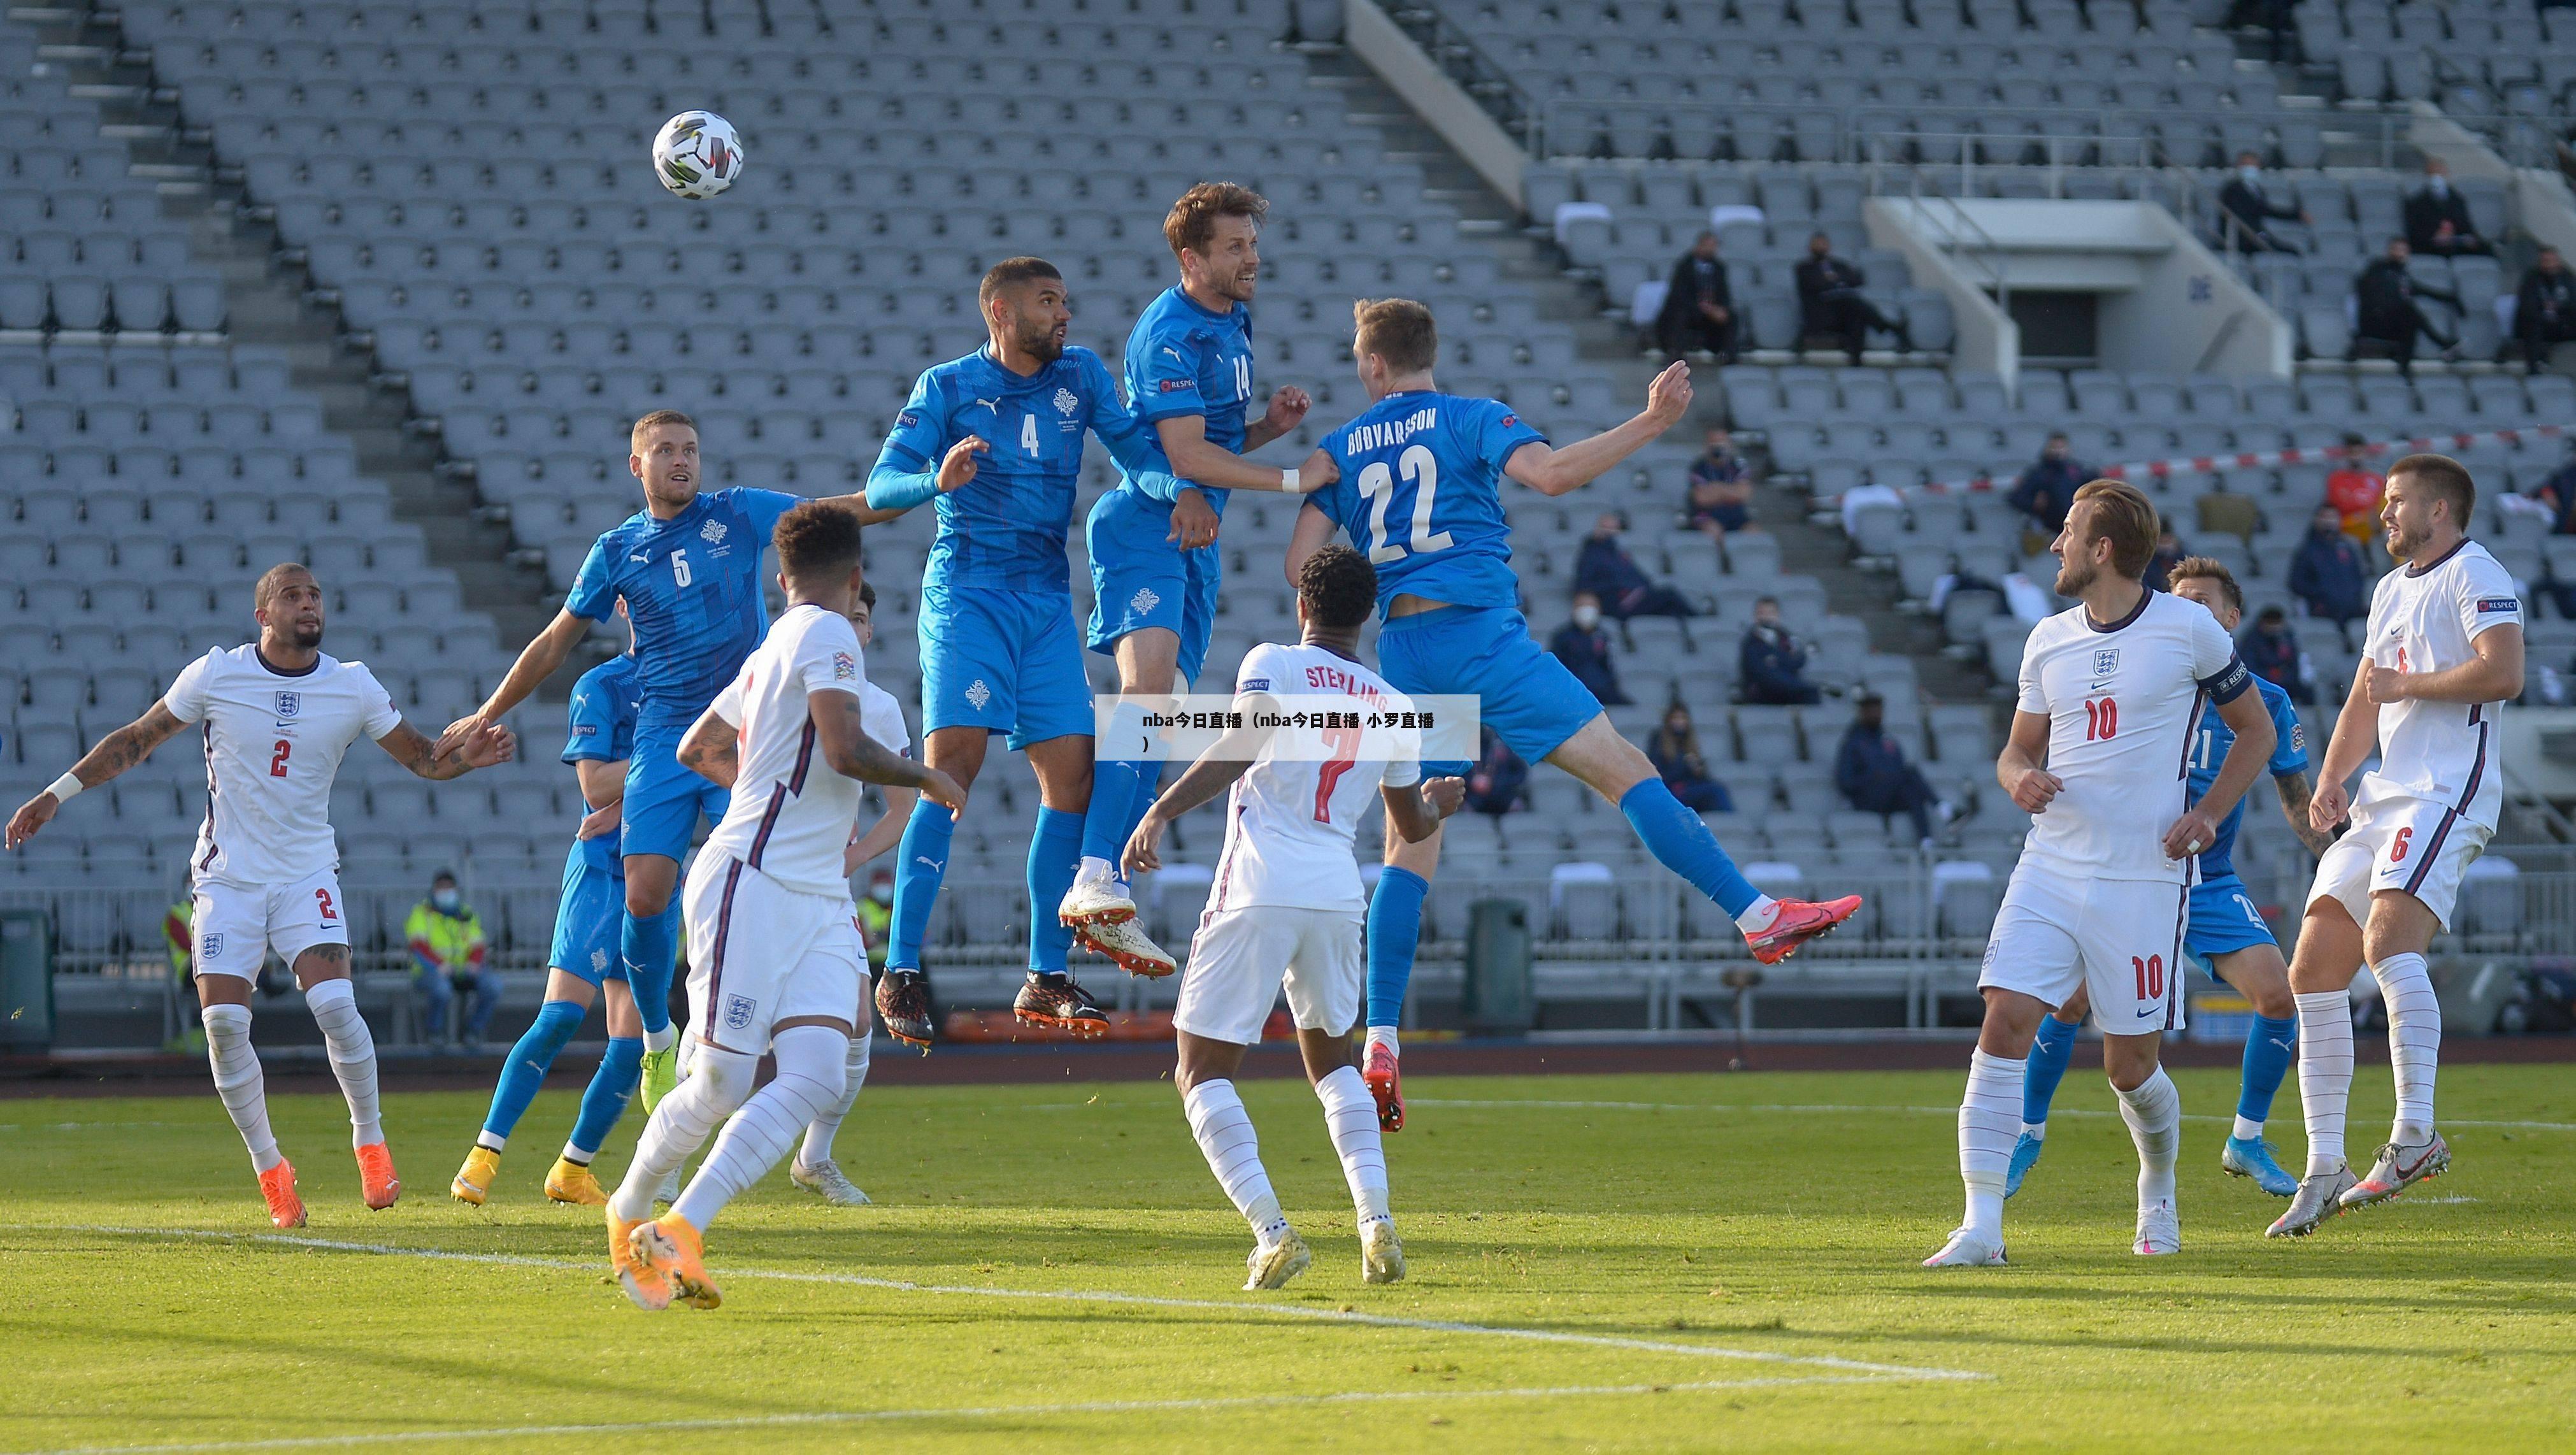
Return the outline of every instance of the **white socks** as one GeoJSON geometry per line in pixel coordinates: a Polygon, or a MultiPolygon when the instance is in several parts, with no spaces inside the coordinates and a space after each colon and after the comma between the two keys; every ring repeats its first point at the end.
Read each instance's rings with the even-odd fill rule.
{"type": "Polygon", "coordinates": [[[1366,1029],[1365,1045],[1372,1048],[1382,1045],[1387,1049],[1390,1055],[1400,1057],[1400,1045],[1397,1028],[1392,1026],[1371,1026],[1366,1029]]]}
{"type": "Polygon", "coordinates": [[[1980,1049],[1975,1050],[1958,1119],[1959,1161],[1966,1194],[1965,1229],[1991,1240],[2000,1241],[2005,1175],[2020,1126],[2020,1106],[2026,1061],[1995,1056],[1980,1049]]]}
{"type": "Polygon", "coordinates": [[[1329,1133],[1342,1166],[1353,1199],[1358,1223],[1364,1231],[1369,1222],[1390,1220],[1388,1182],[1374,1099],[1355,1067],[1342,1066],[1317,1082],[1313,1088],[1324,1109],[1329,1133]]]}
{"type": "Polygon", "coordinates": [[[832,1159],[834,1138],[859,1095],[869,1069],[871,1033],[864,1031],[849,1039],[843,1065],[843,1088],[839,1098],[810,1121],[805,1130],[797,1160],[809,1167],[832,1159]]]}
{"type": "Polygon", "coordinates": [[[231,1118],[243,1138],[257,1172],[264,1173],[284,1161],[271,1129],[264,1099],[264,1071],[250,1041],[251,1011],[246,1005],[213,1004],[202,1007],[201,1024],[206,1035],[214,1082],[231,1118]]]}
{"type": "MultiPolygon", "coordinates": [[[[850,1037],[830,1026],[803,1025],[776,1032],[771,1043],[777,1074],[726,1121],[714,1147],[671,1208],[672,1214],[702,1231],[732,1198],[770,1172],[795,1144],[801,1131],[818,1113],[839,1103],[844,1089],[844,1064],[850,1037]]],[[[701,1070],[721,1053],[701,1048],[701,1070]]]]}
{"type": "Polygon", "coordinates": [[[2353,1023],[2348,990],[2296,994],[2299,1043],[2298,1077],[2308,1150],[2305,1174],[2312,1176],[2328,1173],[2345,1164],[2345,1123],[2354,1062],[2353,1023]]]}
{"type": "Polygon", "coordinates": [[[1115,867],[1105,858],[1087,855],[1080,858],[1075,883],[1084,885],[1115,881],[1117,876],[1115,867]]]}
{"type": "Polygon", "coordinates": [[[2381,986],[2388,1019],[2390,1051],[2395,1081],[2396,1106],[2390,1141],[2401,1144],[2421,1143],[2431,1135],[2442,1024],[2440,1007],[2422,954],[2406,953],[2389,957],[2371,967],[2381,986]]]}
{"type": "Polygon", "coordinates": [[[2141,1207],[2157,1201],[2172,1201],[2176,1194],[2175,1170],[2179,1143],[2180,1102],[2177,1089],[2161,1066],[2136,1089],[2118,1092],[2122,1117],[2131,1131],[2140,1159],[2138,1192],[2141,1207]]]}
{"type": "Polygon", "coordinates": [[[1759,896],[1745,911],[1735,917],[1735,921],[1741,931],[1748,935],[1760,933],[1769,929],[1777,920],[1780,910],[1778,901],[1765,893],[1759,896]]]}
{"type": "Polygon", "coordinates": [[[369,1027],[357,1008],[353,983],[345,978],[322,981],[306,992],[307,1006],[325,1038],[329,1062],[350,1108],[354,1147],[385,1142],[380,1120],[376,1053],[369,1027]]]}
{"type": "Polygon", "coordinates": [[[655,1107],[641,1135],[626,1174],[611,1198],[611,1208],[621,1219],[638,1220],[650,1217],[656,1191],[705,1141],[719,1123],[750,1097],[758,1058],[702,1045],[697,1048],[690,1074],[655,1107]]]}
{"type": "Polygon", "coordinates": [[[1217,1080],[1197,1083],[1184,1094],[1184,1108],[1191,1130],[1219,1183],[1265,1247],[1278,1241],[1291,1229],[1259,1157],[1257,1136],[1232,1082],[1217,1080]]]}
{"type": "Polygon", "coordinates": [[[651,1054],[670,1049],[678,1039],[678,1025],[667,1022],[664,1027],[658,1031],[646,1029],[642,1037],[646,1053],[651,1054]]]}

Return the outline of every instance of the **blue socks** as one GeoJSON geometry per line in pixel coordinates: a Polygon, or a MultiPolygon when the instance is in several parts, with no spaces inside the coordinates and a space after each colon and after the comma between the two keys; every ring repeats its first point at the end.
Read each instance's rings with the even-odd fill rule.
{"type": "Polygon", "coordinates": [[[2055,1093],[2069,1067],[2080,1026],[2062,1021],[2053,1015],[2045,1015],[2041,1020],[2026,1066],[2022,1120],[2027,1126],[2038,1126],[2046,1122],[2055,1093]]]}
{"type": "Polygon", "coordinates": [[[1762,896],[1736,868],[1701,817],[1680,803],[1661,778],[1645,778],[1620,799],[1620,807],[1653,857],[1720,905],[1729,916],[1740,916],[1762,896]]]}
{"type": "Polygon", "coordinates": [[[2274,1097],[2289,1068],[2296,1061],[2298,1021],[2294,1018],[2275,1019],[2259,1015],[2253,1016],[2253,1024],[2244,1049],[2237,1117],[2258,1124],[2268,1121],[2274,1097]]]}
{"type": "Polygon", "coordinates": [[[620,954],[643,1027],[650,1034],[658,1035],[670,1027],[669,996],[676,962],[681,921],[680,895],[677,888],[663,912],[646,920],[627,912],[621,916],[620,954]]]}
{"type": "Polygon", "coordinates": [[[1057,907],[1074,882],[1086,837],[1086,814],[1040,807],[1027,861],[1026,881],[1030,902],[1029,966],[1034,972],[1060,974],[1066,971],[1073,932],[1058,919],[1057,907]]]}
{"type": "Polygon", "coordinates": [[[1429,883],[1413,871],[1389,865],[1383,867],[1371,899],[1366,926],[1367,958],[1366,1024],[1370,1027],[1397,1027],[1400,1023],[1411,971],[1418,951],[1423,906],[1429,883]]]}
{"type": "Polygon", "coordinates": [[[924,797],[917,799],[899,845],[887,969],[919,969],[921,943],[949,861],[955,822],[948,809],[924,797]]]}
{"type": "Polygon", "coordinates": [[[1128,751],[1131,746],[1141,752],[1145,742],[1142,706],[1124,700],[1113,711],[1110,728],[1094,766],[1091,796],[1084,818],[1080,857],[1102,859],[1111,866],[1113,877],[1123,884],[1126,878],[1119,866],[1124,847],[1150,803],[1150,788],[1159,777],[1161,763],[1143,758],[1111,758],[1107,753],[1128,751]]]}
{"type": "Polygon", "coordinates": [[[585,1008],[571,1001],[551,1000],[543,1004],[532,1023],[515,1044],[505,1062],[483,1129],[489,1146],[507,1140],[539,1090],[553,1061],[579,1028],[585,1016],[585,1008]]]}
{"type": "Polygon", "coordinates": [[[611,1037],[606,1052],[585,1091],[566,1155],[579,1152],[578,1160],[586,1160],[595,1154],[625,1109],[637,1087],[644,1045],[640,1038],[611,1037]]]}

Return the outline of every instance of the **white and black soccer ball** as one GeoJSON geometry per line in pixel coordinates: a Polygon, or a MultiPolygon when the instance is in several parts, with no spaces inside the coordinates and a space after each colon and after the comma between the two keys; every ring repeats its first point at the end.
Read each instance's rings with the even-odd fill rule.
{"type": "Polygon", "coordinates": [[[744,163],[743,147],[733,127],[722,117],[706,110],[692,110],[675,115],[661,127],[651,147],[655,174],[666,189],[683,198],[703,201],[726,190],[740,177],[744,163]]]}

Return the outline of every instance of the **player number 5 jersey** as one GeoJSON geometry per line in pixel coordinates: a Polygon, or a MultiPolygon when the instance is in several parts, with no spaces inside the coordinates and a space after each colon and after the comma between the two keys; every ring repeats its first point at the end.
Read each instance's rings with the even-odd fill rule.
{"type": "Polygon", "coordinates": [[[2191,863],[2164,857],[2162,836],[2184,809],[2188,762],[2203,702],[2229,702],[2247,690],[2251,678],[2215,617],[2194,602],[2150,591],[2127,620],[2108,627],[2095,625],[2081,605],[2044,620],[2027,639],[2020,675],[2018,711],[2046,715],[2050,721],[2046,770],[2062,781],[2064,789],[2034,820],[2024,848],[2024,860],[2045,861],[2078,877],[2186,883],[2191,863]]]}
{"type": "MultiPolygon", "coordinates": [[[[1385,786],[1402,787],[1420,782],[1420,765],[1413,757],[1365,762],[1355,757],[1363,735],[1357,728],[1346,730],[1354,757],[1267,758],[1255,764],[1229,791],[1228,826],[1207,909],[1220,913],[1252,905],[1360,911],[1366,903],[1354,854],[1354,835],[1371,799],[1385,786]]],[[[1321,710],[1317,699],[1344,699],[1358,712],[1404,710],[1408,701],[1369,667],[1320,646],[1260,644],[1247,653],[1237,673],[1236,708],[1248,712],[1257,698],[1295,699],[1296,710],[1321,710]]]]}
{"type": "Polygon", "coordinates": [[[251,885],[287,884],[337,869],[336,843],[327,814],[329,794],[345,752],[361,733],[378,740],[400,724],[400,713],[367,666],[319,655],[311,668],[292,674],[271,668],[253,644],[211,652],[182,670],[161,702],[182,724],[204,724],[208,796],[207,812],[191,863],[196,879],[251,885]]]}
{"type": "Polygon", "coordinates": [[[861,803],[861,785],[820,763],[807,694],[828,689],[860,697],[863,659],[855,631],[847,618],[811,605],[797,605],[782,615],[730,684],[720,691],[708,711],[737,730],[739,766],[726,815],[710,836],[707,847],[729,855],[802,893],[846,896],[841,854],[861,803]]]}
{"type": "MultiPolygon", "coordinates": [[[[2368,617],[2367,654],[2373,663],[2408,673],[2440,672],[2469,663],[2475,639],[2491,627],[2523,624],[2522,604],[2510,572],[2482,546],[2467,540],[2426,569],[2402,568],[2380,578],[2368,617]]],[[[2453,809],[2490,832],[2497,827],[2502,797],[2501,775],[2495,762],[2502,705],[2405,700],[2377,708],[2380,766],[2362,779],[2360,798],[2364,803],[2392,797],[2421,798],[2453,809]]]]}

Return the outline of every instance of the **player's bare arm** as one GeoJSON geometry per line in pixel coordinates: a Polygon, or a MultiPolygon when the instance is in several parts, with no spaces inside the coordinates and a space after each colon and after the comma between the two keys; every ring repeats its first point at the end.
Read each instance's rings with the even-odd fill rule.
{"type": "Polygon", "coordinates": [[[2208,791],[2166,830],[2163,849],[2169,858],[2180,859],[2197,854],[2216,839],[2215,825],[2226,818],[2258,777],[2277,745],[2277,733],[2258,693],[2249,688],[2216,707],[2220,717],[2237,736],[2208,791]]]}
{"type": "MultiPolygon", "coordinates": [[[[1292,528],[1291,538],[1283,562],[1285,578],[1292,587],[1296,584],[1305,562],[1330,542],[1340,529],[1334,519],[1310,501],[1301,510],[1292,528]]],[[[1316,457],[1322,458],[1325,453],[1319,450],[1316,457]]]]}
{"type": "Polygon", "coordinates": [[[701,714],[684,736],[674,755],[678,763],[721,787],[730,789],[738,779],[740,770],[738,726],[727,722],[711,708],[701,714]]]}
{"type": "Polygon", "coordinates": [[[2349,818],[2350,804],[2346,785],[2377,745],[2377,712],[2371,708],[2367,685],[2375,665],[2366,658],[2357,667],[2354,680],[2319,765],[2318,783],[2309,807],[2310,827],[2328,834],[2349,818]]]}
{"type": "Polygon", "coordinates": [[[893,849],[899,843],[918,795],[917,790],[888,786],[881,788],[886,811],[865,830],[854,834],[844,853],[844,874],[854,874],[861,867],[893,849]]]}
{"type": "Polygon", "coordinates": [[[622,821],[622,806],[627,766],[623,761],[577,760],[574,765],[580,790],[585,803],[595,805],[577,828],[576,837],[585,840],[599,837],[619,827],[622,821]]]}
{"type": "Polygon", "coordinates": [[[1274,392],[1263,415],[1246,426],[1245,452],[1249,453],[1284,436],[1297,427],[1312,406],[1311,396],[1301,388],[1287,385],[1274,392]]]}
{"type": "MultiPolygon", "coordinates": [[[[68,774],[83,790],[106,782],[143,761],[155,748],[186,727],[157,700],[142,717],[108,734],[75,764],[68,774]]],[[[57,814],[63,801],[50,787],[17,809],[6,828],[6,847],[15,850],[57,814]]]]}
{"type": "Polygon", "coordinates": [[[861,726],[862,712],[857,695],[829,688],[808,692],[808,710],[816,730],[816,742],[827,765],[844,776],[861,781],[914,789],[956,814],[963,811],[965,792],[947,773],[893,752],[867,735],[861,726]]]}
{"type": "Polygon", "coordinates": [[[2509,701],[2519,698],[2523,692],[2525,647],[2522,629],[2516,625],[2499,625],[2483,631],[2470,643],[2474,659],[2456,667],[2433,672],[2408,672],[2371,662],[2364,663],[2361,682],[2369,703],[2375,706],[2411,700],[2457,703],[2467,705],[2509,701]]]}
{"type": "Polygon", "coordinates": [[[2275,783],[2283,815],[2295,836],[2311,854],[2321,856],[2332,844],[2336,836],[2331,830],[2321,831],[2312,825],[2309,817],[2313,794],[2309,779],[2304,772],[2275,775],[2275,783]]]}
{"type": "Polygon", "coordinates": [[[1386,787],[1381,790],[1389,821],[1406,843],[1419,843],[1431,838],[1444,820],[1455,813],[1463,802],[1464,780],[1453,776],[1430,779],[1405,787],[1386,787]]]}
{"type": "Polygon", "coordinates": [[[1160,868],[1158,842],[1173,821],[1230,789],[1261,757],[1274,730],[1251,725],[1264,708],[1276,712],[1276,700],[1259,695],[1242,708],[1246,723],[1223,734],[1152,804],[1125,847],[1121,861],[1131,874],[1160,868]]]}
{"type": "Polygon", "coordinates": [[[502,681],[477,711],[450,724],[437,740],[436,751],[441,757],[454,751],[470,735],[481,731],[525,700],[566,661],[574,647],[589,633],[591,621],[565,608],[526,646],[502,681]]]}
{"type": "Polygon", "coordinates": [[[1561,496],[1583,486],[1662,435],[1687,414],[1693,394],[1687,361],[1674,361],[1650,385],[1647,408],[1611,430],[1559,448],[1540,441],[1526,444],[1513,452],[1504,469],[1509,477],[1547,496],[1561,496]]]}
{"type": "Polygon", "coordinates": [[[389,754],[421,778],[443,782],[509,760],[515,753],[515,738],[506,725],[489,721],[464,737],[456,747],[444,747],[405,722],[400,722],[376,742],[389,754]]]}
{"type": "Polygon", "coordinates": [[[2034,815],[2043,812],[2064,786],[2062,780],[2044,770],[2050,722],[2046,714],[2015,711],[2007,742],[1996,765],[1999,784],[2017,806],[2034,815]]]}

